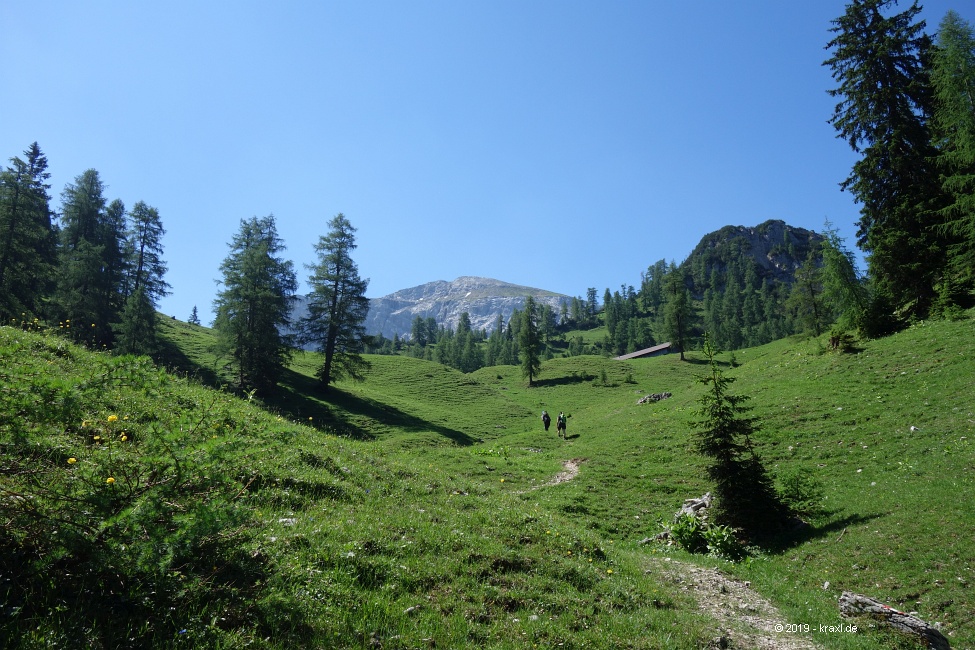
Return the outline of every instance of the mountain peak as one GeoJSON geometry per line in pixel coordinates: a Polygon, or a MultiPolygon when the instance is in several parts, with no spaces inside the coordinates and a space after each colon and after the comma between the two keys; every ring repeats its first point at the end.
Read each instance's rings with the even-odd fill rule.
{"type": "Polygon", "coordinates": [[[370,300],[370,308],[365,324],[367,332],[391,338],[395,334],[401,337],[409,335],[415,318],[433,318],[443,327],[456,328],[462,313],[467,312],[473,329],[492,330],[500,313],[506,322],[515,309],[523,309],[525,296],[531,295],[538,302],[559,310],[563,301],[568,302],[570,297],[552,292],[505,282],[496,279],[473,276],[461,276],[450,282],[440,280],[397,291],[382,297],[370,300]]]}

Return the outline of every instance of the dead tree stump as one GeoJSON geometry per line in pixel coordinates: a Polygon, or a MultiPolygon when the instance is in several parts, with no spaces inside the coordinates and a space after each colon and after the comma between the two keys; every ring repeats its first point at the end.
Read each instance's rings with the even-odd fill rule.
{"type": "Polygon", "coordinates": [[[950,650],[950,644],[946,637],[938,630],[926,622],[910,614],[896,610],[875,599],[862,595],[847,592],[843,592],[839,599],[839,608],[842,615],[849,617],[865,617],[894,628],[899,631],[918,636],[932,650],[950,650]]]}

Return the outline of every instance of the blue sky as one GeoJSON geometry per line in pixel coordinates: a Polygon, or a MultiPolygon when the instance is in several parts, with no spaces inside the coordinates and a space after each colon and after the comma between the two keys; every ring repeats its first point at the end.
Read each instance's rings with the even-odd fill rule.
{"type": "MultiPolygon", "coordinates": [[[[221,263],[241,219],[273,214],[303,286],[314,244],[339,211],[358,229],[355,257],[371,298],[434,280],[478,275],[573,295],[640,283],[640,273],[658,259],[682,261],[704,235],[726,225],[752,226],[772,218],[820,232],[828,218],[853,248],[859,207],[838,187],[856,159],[827,122],[835,102],[825,91],[835,85],[824,66],[830,21],[844,13],[843,0],[718,2],[501,0],[354,2],[55,1],[0,4],[0,157],[6,161],[36,140],[49,159],[54,208],[65,185],[89,167],[99,170],[109,200],[120,198],[129,207],[141,200],[158,209],[167,232],[164,243],[172,294],[161,301],[160,310],[185,320],[194,306],[209,323],[221,263]]],[[[930,34],[949,8],[975,23],[975,9],[960,0],[922,2],[930,34]]]]}

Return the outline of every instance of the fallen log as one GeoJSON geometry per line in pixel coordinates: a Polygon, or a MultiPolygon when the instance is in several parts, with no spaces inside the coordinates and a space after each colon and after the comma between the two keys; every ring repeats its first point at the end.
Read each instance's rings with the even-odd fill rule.
{"type": "Polygon", "coordinates": [[[875,599],[863,595],[847,592],[843,592],[839,599],[839,608],[842,615],[849,617],[866,617],[902,632],[914,635],[920,638],[928,648],[935,650],[950,650],[949,640],[938,630],[933,626],[911,614],[899,611],[875,599]]]}

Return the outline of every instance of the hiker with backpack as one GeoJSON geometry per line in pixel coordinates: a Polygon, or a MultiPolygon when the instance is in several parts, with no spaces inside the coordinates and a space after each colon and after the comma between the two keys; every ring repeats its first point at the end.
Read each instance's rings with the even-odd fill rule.
{"type": "Polygon", "coordinates": [[[549,429],[551,421],[551,418],[547,412],[547,411],[543,410],[541,417],[546,433],[549,429]]]}
{"type": "Polygon", "coordinates": [[[561,411],[557,419],[557,431],[559,437],[567,439],[566,426],[566,417],[561,411]]]}

